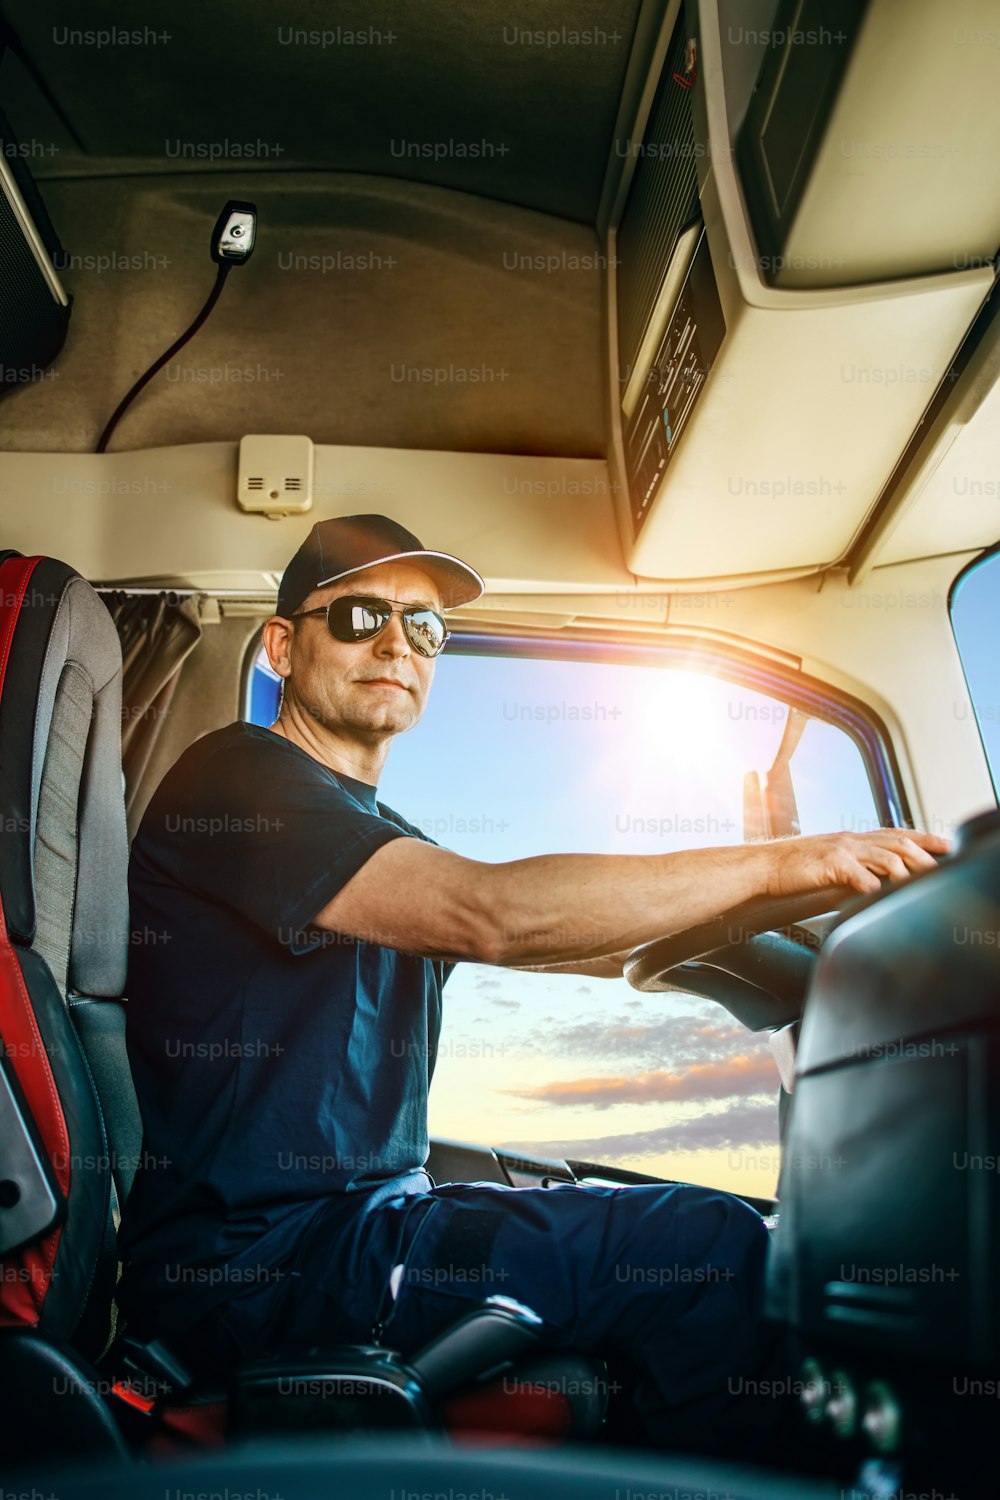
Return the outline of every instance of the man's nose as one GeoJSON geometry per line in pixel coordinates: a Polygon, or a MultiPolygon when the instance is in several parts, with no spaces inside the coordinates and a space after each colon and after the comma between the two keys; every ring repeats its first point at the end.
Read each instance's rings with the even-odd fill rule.
{"type": "Polygon", "coordinates": [[[403,629],[402,615],[395,611],[387,624],[373,642],[376,650],[376,654],[395,657],[404,657],[409,655],[412,649],[403,629]]]}

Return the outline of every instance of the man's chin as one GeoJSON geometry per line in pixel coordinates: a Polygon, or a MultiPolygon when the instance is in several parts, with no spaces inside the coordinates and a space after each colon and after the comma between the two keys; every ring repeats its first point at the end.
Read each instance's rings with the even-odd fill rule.
{"type": "Polygon", "coordinates": [[[362,708],[354,708],[346,713],[341,723],[359,733],[382,736],[399,734],[414,726],[419,716],[408,701],[402,704],[375,704],[362,708]]]}
{"type": "Polygon", "coordinates": [[[352,695],[351,701],[331,706],[314,705],[306,711],[309,717],[334,734],[353,733],[363,737],[384,737],[401,733],[414,726],[421,714],[410,696],[395,691],[390,701],[387,694],[378,701],[358,701],[357,695],[352,695]]]}

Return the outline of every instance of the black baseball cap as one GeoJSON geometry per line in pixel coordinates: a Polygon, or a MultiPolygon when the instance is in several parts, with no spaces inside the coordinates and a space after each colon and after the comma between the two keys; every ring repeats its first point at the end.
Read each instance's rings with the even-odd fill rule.
{"type": "Polygon", "coordinates": [[[485,582],[476,570],[448,553],[426,549],[414,534],[382,514],[364,514],[329,519],[315,523],[305,541],[292,558],[282,574],[277,603],[277,614],[288,619],[311,591],[347,577],[376,564],[402,560],[416,562],[438,585],[445,610],[473,601],[485,592],[485,582]]]}

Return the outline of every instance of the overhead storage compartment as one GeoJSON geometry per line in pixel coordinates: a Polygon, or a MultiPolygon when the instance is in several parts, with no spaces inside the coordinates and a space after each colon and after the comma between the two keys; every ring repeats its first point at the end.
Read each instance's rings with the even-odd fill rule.
{"type": "MultiPolygon", "coordinates": [[[[622,173],[621,212],[610,233],[609,363],[614,433],[613,470],[621,482],[619,516],[627,562],[638,576],[684,585],[719,578],[813,571],[842,560],[857,536],[992,287],[995,269],[982,250],[1000,216],[1000,192],[981,201],[997,170],[980,143],[1000,137],[1000,82],[987,100],[982,52],[963,39],[984,22],[982,0],[959,0],[940,21],[938,0],[857,0],[832,17],[819,0],[755,12],[769,21],[749,30],[746,10],[724,0],[667,5],[658,76],[651,78],[628,142],[614,142],[622,173]],[[878,226],[901,207],[855,224],[847,192],[857,170],[832,171],[837,141],[890,128],[887,102],[902,94],[901,119],[911,121],[910,83],[899,84],[897,58],[884,43],[895,26],[904,56],[921,54],[913,88],[931,90],[934,67],[948,83],[936,120],[952,111],[954,148],[978,159],[953,202],[968,211],[931,236],[915,263],[910,237],[884,233],[878,226]],[[785,87],[803,109],[803,150],[784,166],[783,213],[762,245],[737,168],[736,137],[768,143],[766,96],[777,104],[785,87]],[[807,284],[791,284],[779,257],[799,264],[807,284]],[[974,121],[960,100],[965,77],[978,106],[974,121]],[[789,79],[802,66],[818,92],[789,79]],[[870,99],[884,95],[882,122],[870,99]],[[840,240],[819,226],[837,223],[840,240]]],[[[901,197],[914,196],[909,212],[931,227],[940,210],[905,167],[892,178],[901,197]]],[[[1000,49],[993,49],[992,73],[1000,75],[1000,49]]]]}
{"type": "MultiPolygon", "coordinates": [[[[788,287],[847,285],[981,267],[993,260],[1000,245],[1000,167],[996,107],[1000,84],[1000,12],[991,0],[781,0],[760,75],[736,144],[737,164],[763,266],[775,284],[788,287]]],[[[721,32],[723,46],[732,29],[721,32]]]]}

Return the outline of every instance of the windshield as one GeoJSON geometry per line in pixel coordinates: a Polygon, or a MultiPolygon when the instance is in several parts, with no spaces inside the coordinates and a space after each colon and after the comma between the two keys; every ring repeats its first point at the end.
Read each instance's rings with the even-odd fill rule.
{"type": "MultiPolygon", "coordinates": [[[[599,660],[556,660],[520,655],[464,655],[457,639],[440,660],[425,718],[393,745],[378,796],[440,844],[470,858],[499,862],[558,852],[649,854],[740,842],[761,811],[747,788],[765,782],[782,745],[792,742],[783,807],[792,824],[779,832],[877,828],[881,822],[859,746],[838,725],[792,710],[787,702],[700,670],[599,660]]],[[[749,1033],[718,1006],[688,995],[640,995],[623,980],[536,973],[461,963],[448,981],[439,1057],[430,1099],[431,1134],[769,1195],[778,1172],[777,1075],[765,1035],[749,1033]]],[[[277,712],[277,681],[258,657],[246,687],[246,716],[268,724],[277,712]]]]}

